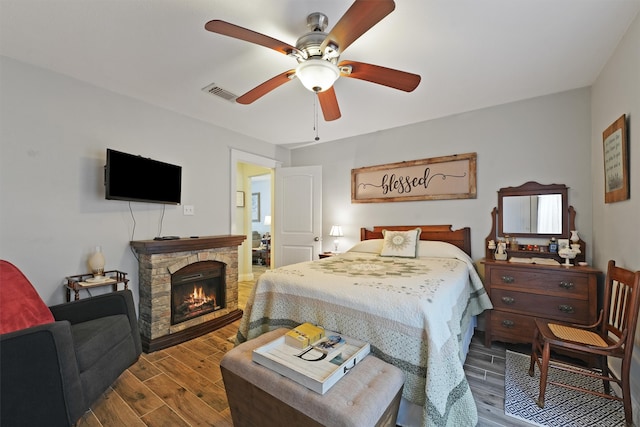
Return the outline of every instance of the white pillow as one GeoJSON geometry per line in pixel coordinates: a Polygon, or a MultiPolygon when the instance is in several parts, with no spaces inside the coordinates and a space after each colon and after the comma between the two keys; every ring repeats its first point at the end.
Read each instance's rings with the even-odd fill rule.
{"type": "Polygon", "coordinates": [[[359,252],[379,254],[381,253],[383,244],[383,239],[369,239],[371,240],[366,240],[358,242],[351,248],[346,252],[359,252]]]}
{"type": "Polygon", "coordinates": [[[472,262],[471,257],[462,250],[456,246],[450,243],[441,241],[419,241],[418,244],[416,257],[420,257],[455,258],[466,261],[472,262]]]}
{"type": "Polygon", "coordinates": [[[380,255],[385,256],[408,257],[412,258],[416,257],[417,244],[421,231],[420,227],[413,230],[403,231],[392,231],[384,229],[382,231],[384,238],[383,246],[380,255]]]}

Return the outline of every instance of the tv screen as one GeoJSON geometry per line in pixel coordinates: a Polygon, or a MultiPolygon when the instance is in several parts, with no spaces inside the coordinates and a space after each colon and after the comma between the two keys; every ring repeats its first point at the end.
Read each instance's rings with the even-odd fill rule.
{"type": "Polygon", "coordinates": [[[171,204],[181,204],[181,166],[166,163],[110,149],[107,149],[105,172],[105,179],[106,199],[171,204]]]}

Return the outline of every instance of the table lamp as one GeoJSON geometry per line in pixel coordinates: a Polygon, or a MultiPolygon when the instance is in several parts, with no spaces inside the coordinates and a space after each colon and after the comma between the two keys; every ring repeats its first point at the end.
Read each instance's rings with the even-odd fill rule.
{"type": "Polygon", "coordinates": [[[329,235],[336,238],[334,241],[334,252],[337,252],[338,250],[339,241],[338,237],[343,237],[343,234],[341,226],[337,225],[333,225],[331,228],[329,235]]]}

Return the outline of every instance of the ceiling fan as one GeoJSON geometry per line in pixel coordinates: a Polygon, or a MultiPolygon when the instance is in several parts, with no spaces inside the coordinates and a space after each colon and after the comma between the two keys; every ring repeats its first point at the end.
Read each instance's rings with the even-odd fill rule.
{"type": "Polygon", "coordinates": [[[340,55],[357,39],[395,9],[394,0],[356,0],[328,34],[324,32],[328,24],[328,17],[318,11],[307,16],[307,25],[310,31],[298,39],[295,47],[273,38],[221,20],[213,20],[205,23],[205,29],[209,31],[260,45],[295,58],[298,63],[297,67],[277,75],[237,98],[237,103],[250,104],[285,83],[297,77],[307,89],[317,94],[325,121],[337,120],[341,115],[333,85],[339,77],[356,78],[407,92],[413,91],[418,85],[421,79],[419,75],[375,65],[353,61],[340,61],[340,55]]]}

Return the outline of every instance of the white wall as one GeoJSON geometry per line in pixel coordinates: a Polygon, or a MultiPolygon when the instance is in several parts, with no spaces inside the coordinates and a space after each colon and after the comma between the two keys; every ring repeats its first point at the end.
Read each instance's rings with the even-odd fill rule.
{"type": "Polygon", "coordinates": [[[592,162],[593,205],[595,252],[595,261],[600,268],[606,268],[608,259],[616,259],[618,263],[629,268],[640,269],[640,251],[637,246],[640,239],[639,215],[640,211],[640,15],[634,22],[612,57],[603,70],[592,89],[592,133],[591,140],[592,162]],[[623,114],[627,114],[628,123],[630,178],[630,200],[608,204],[604,204],[604,177],[602,132],[623,114]]]}
{"type": "MultiPolygon", "coordinates": [[[[291,155],[292,166],[319,164],[323,165],[323,250],[331,250],[333,239],[328,236],[331,224],[342,224],[345,236],[341,241],[341,249],[345,250],[359,240],[359,229],[364,226],[389,225],[451,224],[456,228],[470,226],[472,231],[472,255],[475,260],[484,256],[484,240],[491,228],[490,212],[497,204],[497,190],[502,187],[520,185],[528,181],[536,181],[545,184],[566,184],[569,188],[569,203],[577,209],[576,226],[588,246],[587,257],[589,261],[592,235],[590,157],[590,93],[588,87],[562,93],[480,110],[371,134],[294,150],[291,155]],[[352,204],[350,200],[351,169],[360,167],[464,153],[477,152],[477,199],[416,201],[410,202],[352,204]]],[[[348,120],[348,112],[344,112],[343,120],[348,120]]]]}
{"type": "MultiPolygon", "coordinates": [[[[606,65],[592,88],[591,131],[593,211],[594,261],[597,267],[604,270],[609,259],[615,259],[617,265],[634,270],[640,270],[640,251],[638,247],[640,240],[640,65],[640,14],[632,24],[611,58],[606,65]],[[604,204],[604,177],[602,132],[623,114],[626,114],[628,122],[630,179],[630,200],[608,204],[604,204]]],[[[636,426],[640,426],[640,324],[636,332],[636,344],[631,372],[632,381],[631,385],[634,398],[634,421],[636,426]]]]}
{"type": "MultiPolygon", "coordinates": [[[[0,60],[0,149],[0,257],[17,265],[32,282],[47,304],[62,303],[64,294],[62,286],[65,276],[87,272],[86,260],[96,245],[101,245],[106,259],[106,268],[128,272],[136,300],[138,296],[137,262],[129,248],[129,241],[150,239],[159,235],[199,236],[230,233],[230,149],[233,148],[288,162],[288,150],[246,137],[35,67],[2,56],[0,60]],[[162,204],[131,203],[135,225],[127,202],[104,200],[103,173],[106,147],[181,165],[183,169],[182,203],[195,206],[195,216],[183,216],[181,206],[167,206],[163,214],[162,204]]],[[[94,295],[107,290],[96,289],[94,295]]]]}

